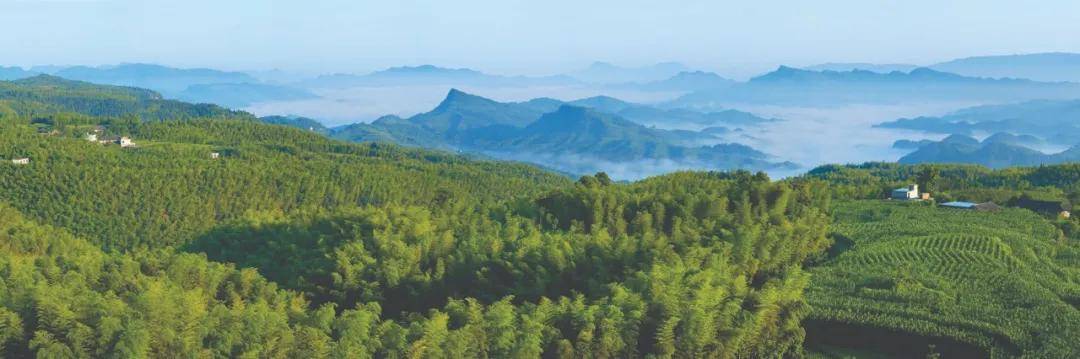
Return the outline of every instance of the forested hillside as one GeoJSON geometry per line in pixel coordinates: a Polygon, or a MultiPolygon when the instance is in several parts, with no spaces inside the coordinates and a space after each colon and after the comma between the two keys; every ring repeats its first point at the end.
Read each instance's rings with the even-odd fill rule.
{"type": "Polygon", "coordinates": [[[165,100],[149,91],[36,77],[23,82],[0,82],[0,177],[0,357],[84,358],[105,357],[441,358],[446,357],[596,358],[679,357],[741,358],[864,355],[1076,357],[1080,284],[1080,220],[1055,217],[1059,211],[1080,201],[1080,166],[1070,165],[992,171],[983,167],[880,164],[820,167],[799,178],[773,182],[762,173],[678,172],[630,183],[616,183],[604,173],[571,179],[527,165],[469,159],[459,155],[387,145],[340,142],[297,126],[296,119],[268,119],[284,125],[267,124],[246,113],[165,100]],[[931,205],[882,201],[889,189],[917,182],[939,199],[992,200],[1011,208],[992,213],[940,209],[931,205]],[[130,136],[135,145],[122,148],[113,136],[130,136]]]}
{"type": "Polygon", "coordinates": [[[815,168],[802,177],[828,181],[835,196],[846,199],[885,199],[890,190],[912,183],[919,183],[925,192],[930,192],[939,202],[967,198],[972,200],[1006,202],[1011,198],[1026,193],[1039,193],[1080,204],[1080,164],[1075,163],[1034,167],[1018,167],[995,170],[976,165],[935,164],[908,165],[892,163],[868,163],[859,165],[829,165],[815,168]]]}
{"type": "Polygon", "coordinates": [[[246,113],[228,110],[214,105],[202,104],[191,104],[178,101],[164,100],[161,95],[149,90],[127,87],[97,85],[45,75],[8,82],[0,80],[0,115],[7,117],[33,117],[64,113],[77,113],[92,116],[117,117],[134,116],[144,120],[152,120],[202,118],[251,117],[246,113]]]}
{"type": "Polygon", "coordinates": [[[825,251],[828,201],[814,185],[774,183],[762,175],[682,173],[628,185],[614,183],[605,175],[583,177],[577,184],[529,166],[468,160],[457,156],[385,145],[340,143],[296,128],[263,124],[243,113],[203,119],[191,105],[175,102],[178,115],[139,115],[157,100],[151,91],[132,97],[125,88],[103,87],[97,97],[91,85],[38,78],[49,86],[5,83],[23,96],[2,119],[4,158],[30,158],[30,164],[5,163],[0,170],[0,199],[5,202],[3,264],[4,356],[83,357],[118,356],[215,357],[498,357],[774,356],[800,352],[804,333],[799,324],[808,311],[801,294],[808,281],[801,265],[825,251]],[[102,125],[102,136],[129,135],[137,145],[126,147],[83,139],[102,125]],[[206,260],[200,252],[219,262],[237,262],[244,270],[206,260]]]}

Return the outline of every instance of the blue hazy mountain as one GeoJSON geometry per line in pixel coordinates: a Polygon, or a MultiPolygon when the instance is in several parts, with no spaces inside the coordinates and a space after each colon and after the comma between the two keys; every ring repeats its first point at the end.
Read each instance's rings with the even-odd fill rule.
{"type": "Polygon", "coordinates": [[[258,83],[256,79],[244,73],[238,72],[228,72],[204,68],[182,69],[150,64],[123,64],[121,65],[95,67],[77,66],[65,68],[53,73],[55,76],[93,83],[147,88],[161,93],[166,96],[173,96],[193,85],[225,83],[258,83]]]}
{"type": "Polygon", "coordinates": [[[892,148],[901,149],[914,150],[926,145],[936,143],[935,141],[931,140],[914,140],[903,139],[895,141],[892,145],[892,148]]]}
{"type": "Polygon", "coordinates": [[[607,96],[598,96],[567,102],[571,105],[594,108],[600,111],[615,114],[642,125],[663,128],[737,127],[743,127],[760,125],[765,123],[779,121],[778,119],[763,118],[750,113],[731,109],[708,112],[702,112],[680,108],[660,108],[627,102],[607,96]]]}
{"type": "Polygon", "coordinates": [[[952,135],[941,141],[922,145],[915,151],[901,158],[898,162],[906,164],[927,163],[962,163],[977,164],[993,168],[1002,168],[1016,166],[1030,166],[1080,161],[1080,146],[1075,146],[1063,152],[1054,154],[1048,154],[1026,147],[1020,143],[1026,140],[1019,136],[1001,133],[994,135],[980,142],[974,138],[962,135],[952,135]]]}
{"type": "Polygon", "coordinates": [[[364,75],[346,74],[336,74],[324,75],[297,83],[300,86],[312,88],[336,88],[429,85],[464,86],[504,86],[509,87],[518,86],[563,85],[576,83],[574,79],[564,76],[533,77],[521,76],[504,76],[488,74],[474,70],[462,68],[456,69],[439,67],[431,65],[409,66],[391,68],[364,75]]]}
{"type": "Polygon", "coordinates": [[[569,74],[571,77],[587,83],[598,84],[611,84],[644,83],[665,80],[691,69],[682,64],[674,62],[666,62],[648,66],[638,67],[623,67],[605,62],[595,62],[586,68],[569,74]]]}
{"type": "Polygon", "coordinates": [[[246,107],[254,103],[276,101],[286,101],[318,98],[318,96],[306,90],[297,88],[277,85],[246,83],[215,83],[213,84],[201,84],[191,85],[174,96],[178,99],[189,102],[204,103],[211,103],[234,108],[246,107]]]}
{"type": "Polygon", "coordinates": [[[1066,99],[1080,97],[1080,84],[1039,82],[1021,79],[994,79],[969,77],[923,68],[919,68],[906,72],[896,71],[884,74],[865,70],[841,71],[811,71],[782,66],[776,70],[724,89],[699,91],[683,96],[671,102],[669,106],[705,109],[734,104],[804,105],[824,106],[848,104],[893,104],[953,101],[1012,102],[1037,99],[1066,99]]]}
{"type": "Polygon", "coordinates": [[[981,106],[963,109],[941,117],[928,117],[906,118],[877,125],[880,127],[919,130],[936,133],[948,133],[971,134],[976,132],[989,133],[1003,132],[1035,136],[1055,144],[1072,145],[1080,143],[1080,100],[1053,101],[1049,100],[1038,100],[1012,104],[981,106]]]}
{"type": "Polygon", "coordinates": [[[20,67],[6,67],[0,66],[0,80],[7,81],[31,77],[40,74],[33,71],[29,71],[24,69],[20,67]]]}
{"type": "Polygon", "coordinates": [[[906,64],[885,64],[863,63],[826,63],[805,67],[803,67],[804,70],[817,71],[835,71],[840,72],[857,70],[861,70],[882,73],[888,73],[896,71],[905,72],[909,72],[919,67],[918,65],[906,64]]]}
{"type": "Polygon", "coordinates": [[[702,71],[683,71],[669,78],[643,83],[626,84],[621,87],[624,87],[648,91],[662,91],[687,92],[725,88],[733,85],[738,82],[725,78],[715,73],[702,71]]]}
{"type": "Polygon", "coordinates": [[[1070,53],[1038,53],[1033,54],[969,57],[941,63],[929,66],[934,69],[969,76],[998,78],[1021,78],[1047,82],[1064,81],[1080,82],[1080,54],[1070,53]]]}
{"type": "Polygon", "coordinates": [[[772,162],[769,156],[746,146],[734,144],[717,144],[713,135],[691,131],[667,130],[647,127],[616,114],[604,112],[604,109],[631,109],[640,106],[608,98],[593,98],[567,103],[545,98],[522,102],[503,103],[451,89],[444,101],[431,111],[408,118],[386,116],[368,124],[354,124],[333,129],[331,137],[360,142],[391,142],[404,145],[475,153],[498,158],[532,162],[561,171],[580,174],[602,169],[603,164],[630,164],[641,161],[658,162],[684,168],[723,169],[743,168],[754,169],[793,168],[793,164],[772,162]]]}
{"type": "MultiPolygon", "coordinates": [[[[934,70],[958,74],[963,76],[993,78],[1015,78],[1049,82],[1058,82],[1063,81],[1080,82],[1080,54],[1072,53],[1037,53],[1029,54],[967,57],[925,66],[934,70]]],[[[844,63],[826,63],[802,68],[813,71],[843,71],[862,70],[883,73],[887,73],[895,71],[908,72],[920,67],[916,65],[903,64],[844,63]]]]}
{"type": "MultiPolygon", "coordinates": [[[[941,141],[927,140],[901,140],[895,141],[892,147],[899,149],[909,149],[913,150],[921,148],[925,146],[940,143],[950,143],[971,146],[975,146],[981,144],[978,140],[969,136],[957,134],[953,134],[941,141]]],[[[1032,147],[1042,146],[1046,144],[1042,139],[1031,135],[1019,135],[1001,132],[992,135],[981,141],[987,143],[1002,143],[1019,146],[1032,147]]]]}
{"type": "Polygon", "coordinates": [[[190,102],[207,103],[236,108],[241,108],[257,102],[283,101],[316,98],[317,96],[305,90],[279,85],[263,84],[248,74],[240,72],[230,72],[203,68],[183,69],[151,64],[124,64],[112,66],[90,67],[84,66],[41,68],[50,71],[57,77],[100,84],[146,88],[160,93],[166,97],[190,102]]]}
{"type": "Polygon", "coordinates": [[[53,65],[36,65],[31,67],[30,67],[29,71],[39,74],[43,74],[54,75],[59,71],[73,66],[53,65]]]}

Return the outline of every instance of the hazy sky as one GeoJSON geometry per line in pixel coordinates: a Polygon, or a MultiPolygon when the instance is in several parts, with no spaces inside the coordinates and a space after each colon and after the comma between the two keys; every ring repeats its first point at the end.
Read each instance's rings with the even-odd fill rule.
{"type": "Polygon", "coordinates": [[[319,72],[361,72],[394,65],[431,63],[445,66],[477,68],[496,73],[552,73],[578,68],[598,59],[628,66],[674,60],[720,72],[782,64],[801,65],[833,61],[930,63],[963,56],[1057,51],[1080,52],[1080,1],[949,0],[681,1],[595,0],[493,1],[448,0],[440,1],[394,0],[373,1],[133,0],[0,0],[0,65],[67,64],[106,64],[122,62],[152,62],[178,66],[204,66],[231,69],[261,69],[278,68],[319,72]]]}

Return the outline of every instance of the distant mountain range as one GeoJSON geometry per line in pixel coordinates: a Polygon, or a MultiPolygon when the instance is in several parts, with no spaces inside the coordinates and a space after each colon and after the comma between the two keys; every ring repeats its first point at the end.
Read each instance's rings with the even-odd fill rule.
{"type": "Polygon", "coordinates": [[[885,64],[863,63],[826,63],[822,64],[805,67],[801,69],[812,71],[832,71],[843,72],[857,70],[861,70],[882,73],[888,73],[896,71],[903,72],[909,72],[920,67],[919,65],[905,64],[885,64]]]}
{"type": "Polygon", "coordinates": [[[439,67],[431,65],[424,65],[412,67],[395,67],[364,75],[344,74],[336,74],[324,75],[297,83],[297,86],[309,88],[340,88],[363,87],[402,86],[429,85],[464,86],[503,86],[507,87],[522,86],[557,85],[565,85],[578,83],[573,79],[566,76],[533,77],[519,76],[504,76],[487,74],[469,69],[455,69],[439,67]]]}
{"type": "Polygon", "coordinates": [[[726,88],[736,84],[736,81],[722,77],[712,72],[696,71],[682,71],[668,78],[647,82],[632,82],[612,85],[608,85],[617,88],[638,90],[645,91],[657,91],[688,92],[726,88]]]}
{"type": "Polygon", "coordinates": [[[634,122],[647,126],[651,126],[664,129],[689,129],[693,130],[707,127],[711,127],[714,131],[718,128],[733,128],[760,125],[764,123],[781,121],[777,119],[763,118],[750,113],[730,109],[711,112],[701,112],[679,108],[660,108],[644,105],[625,102],[611,97],[603,96],[598,96],[569,102],[571,105],[594,108],[600,111],[615,114],[634,122]]]}
{"type": "MultiPolygon", "coordinates": [[[[74,80],[151,89],[169,98],[259,110],[258,104],[316,99],[324,95],[334,113],[357,110],[351,101],[376,103],[393,109],[373,109],[358,117],[365,118],[374,113],[415,113],[415,107],[404,110],[390,101],[347,91],[330,91],[358,87],[368,88],[422,86],[430,93],[438,93],[450,88],[521,88],[513,97],[562,96],[566,93],[607,94],[654,103],[651,109],[638,108],[618,115],[636,122],[668,129],[701,129],[700,124],[710,124],[717,120],[696,112],[715,112],[748,106],[830,106],[856,104],[1009,103],[1040,99],[1061,100],[1080,98],[1080,83],[1052,82],[1080,79],[1080,54],[1049,53],[1024,55],[972,57],[923,67],[905,64],[829,63],[798,69],[784,66],[744,82],[733,81],[711,72],[695,71],[680,63],[671,62],[639,67],[626,67],[600,62],[564,75],[544,76],[501,76],[465,68],[449,68],[430,65],[394,67],[366,74],[330,74],[299,80],[302,75],[276,70],[245,73],[201,68],[184,69],[150,64],[126,64],[107,66],[37,66],[30,69],[0,66],[0,79],[17,79],[44,73],[74,80]],[[638,114],[659,109],[689,109],[695,113],[638,114]]],[[[310,107],[321,105],[305,101],[266,107],[288,113],[314,114],[310,107]]],[[[342,113],[340,118],[359,118],[342,113]]]]}
{"type": "Polygon", "coordinates": [[[968,76],[1001,78],[1021,78],[1047,82],[1063,81],[1080,82],[1080,54],[1070,53],[1040,53],[1034,54],[972,57],[954,60],[929,66],[937,70],[950,72],[968,76]]]}
{"type": "Polygon", "coordinates": [[[1075,146],[1063,152],[1054,154],[1047,154],[1024,146],[1024,143],[1032,139],[1004,133],[1000,133],[989,137],[981,142],[974,138],[962,135],[952,135],[941,141],[923,144],[915,151],[901,158],[899,162],[905,164],[928,163],[964,163],[977,164],[993,168],[1001,168],[1015,166],[1029,166],[1080,161],[1080,146],[1075,146]]]}
{"type": "MultiPolygon", "coordinates": [[[[503,103],[451,89],[444,101],[431,111],[405,119],[394,116],[383,117],[370,124],[355,124],[333,129],[331,137],[360,142],[375,141],[392,142],[406,145],[476,153],[498,158],[531,162],[561,171],[580,174],[602,169],[605,165],[642,166],[640,172],[649,174],[649,166],[662,165],[687,168],[730,169],[738,168],[755,169],[793,168],[795,164],[771,162],[768,155],[746,146],[735,144],[721,144],[713,135],[698,132],[650,128],[608,111],[622,113],[644,107],[610,98],[591,98],[567,103],[551,99],[537,99],[525,102],[503,103]]],[[[754,121],[744,116],[731,115],[734,121],[754,121]]]]}
{"type": "Polygon", "coordinates": [[[249,106],[254,103],[270,101],[287,101],[319,98],[320,97],[306,90],[297,88],[274,85],[249,83],[215,83],[213,84],[200,84],[192,85],[175,95],[176,98],[185,101],[199,103],[211,103],[234,108],[241,108],[249,106]]]}
{"type": "Polygon", "coordinates": [[[884,74],[865,70],[841,71],[811,71],[782,66],[776,70],[727,88],[699,91],[683,96],[669,103],[668,106],[701,109],[707,109],[740,104],[799,105],[809,105],[822,106],[844,104],[891,104],[955,101],[1010,102],[1037,99],[1063,99],[1080,97],[1080,84],[1068,83],[1053,83],[1014,79],[992,79],[968,77],[924,68],[919,68],[906,72],[896,71],[884,74]]]}
{"type": "Polygon", "coordinates": [[[25,70],[19,67],[6,67],[0,66],[0,80],[7,81],[31,77],[40,73],[31,71],[25,70]]]}
{"type": "MultiPolygon", "coordinates": [[[[1063,81],[1080,82],[1080,54],[1070,53],[1035,53],[1028,54],[967,57],[925,66],[935,70],[973,77],[998,78],[1016,78],[1047,82],[1058,82],[1063,81]]],[[[827,63],[802,68],[814,71],[843,71],[862,70],[883,73],[887,73],[895,71],[908,72],[920,66],[905,64],[843,63],[827,63]]]]}
{"type": "Polygon", "coordinates": [[[103,84],[137,87],[151,89],[162,93],[167,96],[181,92],[193,85],[206,84],[233,83],[258,83],[256,79],[244,73],[238,72],[228,72],[210,69],[199,68],[193,69],[182,69],[150,64],[124,64],[120,65],[96,67],[77,66],[65,68],[51,74],[68,79],[103,84]]]}
{"type": "Polygon", "coordinates": [[[1002,105],[982,106],[965,109],[940,117],[922,117],[902,119],[877,125],[879,127],[919,130],[937,133],[953,133],[964,134],[1005,132],[1036,136],[1049,142],[1064,145],[1072,145],[1080,143],[1080,100],[1063,100],[1059,101],[1037,100],[1013,104],[1002,105]]]}
{"type": "Polygon", "coordinates": [[[229,72],[203,68],[183,69],[150,64],[123,64],[121,65],[96,67],[78,66],[50,66],[36,67],[28,71],[20,68],[0,68],[0,79],[14,79],[28,77],[43,73],[67,79],[99,84],[146,88],[160,93],[166,97],[192,102],[208,103],[235,108],[241,108],[257,102],[282,101],[316,98],[317,96],[305,90],[285,86],[260,83],[257,79],[245,73],[239,72],[229,72]]]}
{"type": "Polygon", "coordinates": [[[648,66],[638,67],[623,67],[605,62],[595,62],[586,68],[569,74],[569,76],[586,83],[601,84],[647,83],[665,80],[684,72],[691,71],[688,67],[680,63],[674,62],[666,62],[648,66]]]}

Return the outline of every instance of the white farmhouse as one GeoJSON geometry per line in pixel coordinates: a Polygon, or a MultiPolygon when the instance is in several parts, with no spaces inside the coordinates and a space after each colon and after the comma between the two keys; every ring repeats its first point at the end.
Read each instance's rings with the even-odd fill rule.
{"type": "Polygon", "coordinates": [[[920,199],[920,196],[917,184],[912,184],[905,188],[899,188],[892,191],[891,198],[895,200],[916,200],[920,199]]]}
{"type": "Polygon", "coordinates": [[[11,160],[13,164],[20,165],[26,165],[30,163],[30,159],[28,158],[17,158],[11,160]]]}

